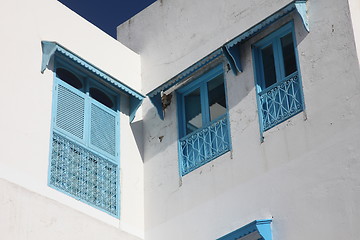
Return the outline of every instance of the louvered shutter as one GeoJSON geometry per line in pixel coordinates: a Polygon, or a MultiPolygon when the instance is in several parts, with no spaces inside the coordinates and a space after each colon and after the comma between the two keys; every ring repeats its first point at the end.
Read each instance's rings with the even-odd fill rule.
{"type": "Polygon", "coordinates": [[[114,161],[118,155],[117,142],[118,123],[118,113],[91,99],[90,110],[90,146],[95,149],[100,151],[104,154],[111,157],[114,161]]]}
{"type": "Polygon", "coordinates": [[[68,136],[74,137],[77,139],[84,140],[85,118],[85,99],[86,95],[83,93],[67,84],[60,81],[58,81],[56,86],[57,90],[56,106],[55,121],[55,128],[68,136]]]}

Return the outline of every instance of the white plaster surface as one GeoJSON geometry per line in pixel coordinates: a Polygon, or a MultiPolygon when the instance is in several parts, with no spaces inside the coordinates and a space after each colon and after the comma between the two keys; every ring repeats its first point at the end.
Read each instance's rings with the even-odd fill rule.
{"type": "Polygon", "coordinates": [[[29,240],[50,239],[54,240],[75,239],[80,239],[97,240],[101,239],[114,240],[122,239],[131,240],[139,240],[141,239],[124,232],[120,231],[116,228],[94,218],[89,218],[89,216],[81,212],[68,207],[52,199],[48,198],[12,183],[11,183],[0,178],[0,208],[1,212],[0,217],[0,225],[1,239],[8,240],[29,240]]]}
{"type": "MultiPolygon", "coordinates": [[[[351,15],[353,30],[354,28],[354,34],[357,52],[359,62],[360,54],[360,1],[358,0],[349,0],[349,6],[351,15]]],[[[360,61],[359,64],[360,66],[360,61]]]]}
{"type": "Polygon", "coordinates": [[[157,1],[141,12],[137,15],[118,27],[117,31],[118,40],[136,52],[140,54],[142,63],[141,67],[143,80],[143,92],[148,93],[166,80],[172,78],[191,64],[196,62],[210,53],[209,50],[215,50],[247,29],[262,20],[265,16],[269,16],[280,8],[291,2],[291,0],[280,0],[268,1],[264,0],[242,1],[240,5],[239,2],[234,0],[228,1],[215,1],[199,0],[195,1],[189,0],[176,1],[168,0],[157,1]]]}
{"type": "MultiPolygon", "coordinates": [[[[145,240],[178,239],[190,239],[205,240],[218,238],[256,219],[272,218],[273,239],[301,240],[306,239],[358,239],[360,191],[360,107],[360,72],[354,40],[354,32],[347,0],[309,0],[307,4],[310,23],[310,33],[306,32],[298,15],[294,12],[242,45],[241,56],[244,71],[236,76],[230,71],[226,71],[226,79],[233,151],[226,154],[188,174],[181,179],[178,171],[176,97],[172,97],[172,104],[165,110],[165,120],[161,121],[149,100],[145,101],[143,106],[145,181],[145,240]],[[251,46],[255,42],[287,22],[294,20],[297,44],[306,110],[266,132],[264,142],[260,143],[251,46]]],[[[141,55],[143,91],[148,92],[182,71],[226,42],[285,5],[291,1],[234,1],[185,0],[181,1],[162,0],[157,2],[118,28],[118,39],[141,55]]]]}
{"type": "MultiPolygon", "coordinates": [[[[144,226],[143,193],[143,164],[140,151],[129,123],[127,98],[122,96],[121,131],[121,142],[125,144],[121,148],[120,166],[121,170],[121,216],[120,220],[51,188],[47,184],[50,141],[53,74],[50,70],[40,73],[42,55],[41,40],[55,41],[105,72],[138,91],[141,91],[140,72],[140,56],[107,35],[60,3],[55,0],[39,0],[33,1],[19,0],[1,2],[0,25],[1,32],[0,47],[0,63],[2,67],[0,103],[1,114],[0,123],[1,140],[0,147],[1,156],[0,161],[0,178],[27,189],[23,191],[14,192],[19,198],[38,193],[42,198],[51,199],[43,201],[43,206],[37,206],[33,211],[27,210],[18,215],[14,214],[20,226],[12,226],[17,230],[21,231],[21,227],[27,228],[26,223],[31,221],[40,222],[41,208],[47,209],[52,208],[50,202],[55,201],[64,207],[50,210],[53,217],[58,222],[77,223],[77,215],[72,212],[82,212],[81,220],[85,225],[90,224],[89,236],[92,231],[103,231],[107,228],[117,229],[118,234],[125,236],[122,231],[127,232],[142,238],[144,226]],[[60,210],[67,208],[68,214],[61,215],[60,210]],[[98,227],[93,221],[99,221],[103,227],[98,227]]],[[[12,194],[11,189],[1,188],[2,195],[12,194]]],[[[17,204],[23,204],[23,200],[14,199],[14,207],[18,208],[17,204]]],[[[71,239],[68,235],[61,237],[62,231],[58,237],[60,239],[71,239]]],[[[24,237],[20,234],[16,239],[33,239],[24,237]]],[[[71,231],[76,233],[77,229],[73,227],[71,231]]],[[[15,239],[10,237],[0,239],[15,239]]],[[[4,210],[7,206],[0,206],[4,210]]],[[[73,239],[78,239],[75,234],[73,239]]],[[[2,220],[8,216],[2,216],[2,220]]],[[[1,231],[2,237],[5,232],[1,231]]],[[[55,230],[54,235],[58,234],[55,230]]]]}

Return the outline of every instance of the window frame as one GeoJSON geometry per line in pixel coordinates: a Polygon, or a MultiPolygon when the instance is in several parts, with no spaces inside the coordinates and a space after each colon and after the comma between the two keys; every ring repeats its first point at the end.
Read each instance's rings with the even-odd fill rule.
{"type": "Polygon", "coordinates": [[[263,132],[264,132],[289,119],[297,114],[305,110],[305,108],[300,68],[297,46],[296,38],[294,28],[294,21],[292,20],[267,35],[253,44],[252,45],[252,52],[254,75],[254,79],[258,109],[259,122],[260,128],[261,141],[263,141],[263,132]],[[269,90],[278,86],[285,81],[290,78],[297,75],[299,83],[300,99],[301,109],[277,122],[269,127],[265,128],[263,125],[263,114],[260,108],[261,104],[260,102],[259,95],[269,90]],[[272,44],[273,46],[274,64],[275,66],[276,82],[266,88],[265,81],[262,55],[261,50],[272,44]],[[293,43],[293,47],[296,67],[296,71],[286,76],[285,71],[283,53],[281,45],[281,38],[285,36],[290,33],[292,37],[293,43]]]}
{"type": "MultiPolygon", "coordinates": [[[[231,139],[229,119],[229,113],[225,72],[223,68],[223,63],[209,69],[201,75],[196,78],[196,79],[176,90],[177,102],[178,136],[179,136],[178,145],[179,171],[181,177],[200,167],[231,150],[231,139]],[[195,158],[198,160],[183,159],[181,142],[190,137],[203,134],[204,130],[208,130],[213,129],[216,124],[221,128],[221,133],[226,141],[218,144],[222,147],[216,149],[217,151],[212,150],[210,154],[207,152],[205,158],[196,163],[192,166],[185,169],[184,165],[186,161],[198,161],[199,154],[195,158]],[[187,134],[186,133],[185,97],[198,88],[200,88],[200,93],[202,121],[202,126],[199,128],[187,134]],[[226,112],[212,120],[211,121],[210,110],[208,95],[208,83],[222,74],[226,107],[226,112]]],[[[210,143],[206,144],[214,145],[213,139],[218,139],[219,136],[215,134],[210,136],[210,143]]],[[[202,148],[198,151],[208,151],[202,148]]],[[[202,146],[206,148],[210,146],[202,146]]]]}
{"type": "Polygon", "coordinates": [[[211,123],[222,117],[228,113],[228,106],[225,76],[222,64],[220,64],[206,72],[193,81],[186,85],[182,87],[176,91],[178,107],[179,133],[179,138],[182,138],[192,133],[202,129],[206,127],[211,123]],[[224,85],[224,89],[226,104],[226,113],[220,116],[215,119],[211,120],[210,113],[208,97],[208,88],[207,83],[220,75],[223,75],[224,85]],[[186,133],[185,104],[185,97],[192,92],[198,88],[200,89],[200,96],[202,119],[202,127],[188,134],[186,133]]]}
{"type": "Polygon", "coordinates": [[[102,80],[94,75],[86,69],[81,69],[61,56],[55,56],[53,76],[53,85],[51,123],[50,145],[48,175],[48,186],[85,203],[116,218],[120,218],[120,97],[120,93],[116,93],[112,88],[104,84],[102,80]],[[84,199],[77,195],[58,187],[51,183],[51,168],[54,134],[71,142],[76,146],[85,150],[94,155],[96,159],[103,159],[107,161],[115,167],[116,180],[116,212],[109,211],[88,200],[84,199]],[[82,139],[58,127],[56,123],[56,119],[58,104],[58,86],[62,86],[67,89],[84,98],[84,115],[83,119],[84,123],[83,130],[84,131],[82,139]],[[92,142],[91,130],[92,130],[91,122],[93,105],[99,108],[101,111],[106,112],[113,116],[115,121],[114,128],[115,137],[114,138],[114,155],[102,149],[92,142]],[[62,68],[70,72],[80,80],[83,86],[79,89],[71,85],[58,77],[56,71],[58,68],[62,68]],[[89,95],[91,86],[101,91],[105,94],[112,100],[114,104],[113,108],[110,108],[89,95]]]}

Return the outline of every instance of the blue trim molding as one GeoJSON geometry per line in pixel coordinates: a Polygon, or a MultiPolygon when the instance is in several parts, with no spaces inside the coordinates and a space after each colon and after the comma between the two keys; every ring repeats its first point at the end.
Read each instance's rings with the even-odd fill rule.
{"type": "Polygon", "coordinates": [[[307,0],[296,0],[274,13],[257,24],[253,26],[246,31],[241,34],[224,45],[224,49],[228,52],[224,56],[229,55],[228,60],[231,66],[235,65],[235,68],[232,68],[234,73],[237,74],[237,72],[242,72],[242,69],[240,59],[240,51],[241,43],[256,35],[279,19],[287,15],[293,11],[296,10],[301,18],[305,28],[309,33],[309,23],[307,15],[307,3],[306,5],[307,0]]]}
{"type": "Polygon", "coordinates": [[[176,85],[184,81],[191,75],[195,73],[199,70],[213,62],[223,56],[223,52],[222,49],[217,49],[217,50],[213,52],[199,61],[192,65],[176,76],[155,89],[147,94],[153,104],[156,108],[159,116],[161,120],[164,120],[164,115],[162,107],[161,94],[162,92],[167,90],[176,85]]]}
{"type": "Polygon", "coordinates": [[[78,56],[57,43],[48,41],[42,41],[41,43],[43,52],[42,59],[41,74],[47,69],[54,71],[54,59],[55,55],[62,55],[71,60],[81,68],[85,69],[93,73],[110,84],[117,89],[129,96],[130,100],[130,122],[132,122],[135,116],[136,111],[140,106],[142,102],[145,97],[141,94],[112,77],[108,74],[99,69],[78,56]]]}
{"type": "Polygon", "coordinates": [[[309,32],[309,23],[307,15],[307,0],[294,0],[289,4],[274,13],[260,22],[253,26],[230,41],[226,43],[221,47],[186,69],[176,76],[150,92],[147,95],[157,110],[160,119],[164,120],[164,113],[162,108],[161,95],[162,92],[167,90],[176,85],[181,83],[187,79],[188,77],[207,65],[222,56],[226,58],[232,70],[235,75],[242,71],[241,57],[240,52],[242,43],[260,32],[281,18],[296,10],[302,20],[305,29],[309,32]]]}
{"type": "Polygon", "coordinates": [[[301,80],[300,67],[298,57],[296,40],[293,21],[291,21],[257,42],[252,47],[255,87],[256,85],[258,111],[260,130],[260,139],[262,143],[264,139],[263,133],[271,128],[296,115],[304,110],[304,99],[301,80]],[[271,66],[271,61],[264,60],[263,49],[271,49],[273,56],[274,78],[270,77],[271,73],[266,73],[264,64],[271,66]],[[285,36],[290,36],[290,40],[291,44],[288,45],[288,51],[284,52],[281,42],[285,36]],[[291,67],[286,70],[285,63],[285,55],[293,59],[287,61],[291,67]]]}
{"type": "Polygon", "coordinates": [[[255,240],[259,240],[258,236],[262,237],[259,239],[264,240],[272,240],[272,235],[271,224],[272,220],[271,219],[267,219],[265,220],[256,220],[232,232],[222,237],[217,239],[218,240],[241,240],[242,238],[247,236],[251,234],[255,234],[257,237],[253,239],[255,240]]]}

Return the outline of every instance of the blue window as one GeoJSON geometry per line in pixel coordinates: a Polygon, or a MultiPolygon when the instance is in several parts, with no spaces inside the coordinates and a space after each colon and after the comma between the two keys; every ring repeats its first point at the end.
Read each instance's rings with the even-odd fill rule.
{"type": "Polygon", "coordinates": [[[253,51],[255,75],[257,96],[259,112],[259,118],[261,133],[288,119],[298,113],[304,110],[304,106],[301,79],[297,54],[295,36],[293,29],[293,22],[290,22],[253,45],[253,51]]]}
{"type": "Polygon", "coordinates": [[[114,216],[119,217],[119,96],[107,87],[95,76],[86,70],[82,71],[59,57],[55,59],[54,76],[54,86],[52,120],[52,130],[49,173],[49,182],[50,186],[114,216]]]}
{"type": "Polygon", "coordinates": [[[184,175],[206,163],[230,150],[229,129],[226,98],[222,65],[219,65],[202,75],[197,79],[177,91],[178,101],[178,105],[179,133],[180,137],[179,144],[179,161],[181,174],[184,175]]]}

